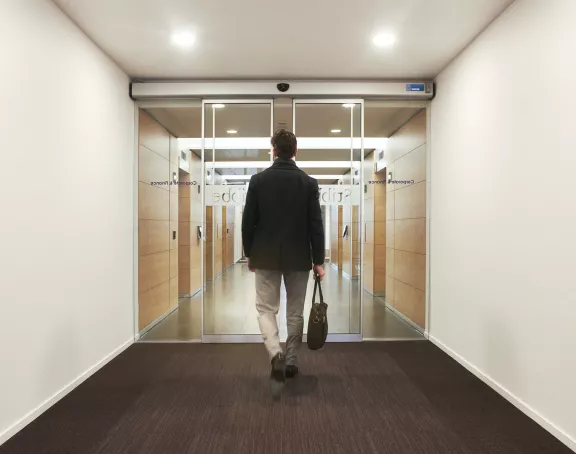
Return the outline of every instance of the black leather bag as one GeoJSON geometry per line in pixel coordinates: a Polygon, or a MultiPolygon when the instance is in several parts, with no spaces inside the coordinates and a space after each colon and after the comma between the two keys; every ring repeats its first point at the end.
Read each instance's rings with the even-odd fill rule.
{"type": "Polygon", "coordinates": [[[308,323],[307,342],[308,348],[312,350],[318,350],[322,348],[326,341],[328,333],[328,324],[327,313],[328,305],[324,302],[320,280],[318,275],[316,275],[312,300],[312,306],[308,323]],[[320,302],[316,303],[316,295],[317,289],[319,294],[320,302]]]}

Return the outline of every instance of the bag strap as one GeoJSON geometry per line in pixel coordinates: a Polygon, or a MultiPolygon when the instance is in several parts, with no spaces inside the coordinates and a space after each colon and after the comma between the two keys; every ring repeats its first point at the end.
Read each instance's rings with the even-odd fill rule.
{"type": "Polygon", "coordinates": [[[324,302],[321,285],[319,277],[317,273],[313,273],[315,274],[315,281],[313,295],[312,302],[313,306],[315,304],[316,296],[316,290],[318,289],[321,304],[324,303],[324,302]]]}

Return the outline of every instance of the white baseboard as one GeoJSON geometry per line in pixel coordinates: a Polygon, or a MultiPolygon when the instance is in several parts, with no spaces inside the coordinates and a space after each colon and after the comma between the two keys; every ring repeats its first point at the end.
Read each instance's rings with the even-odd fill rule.
{"type": "Polygon", "coordinates": [[[504,387],[478,369],[477,367],[470,363],[454,351],[448,347],[432,335],[430,335],[429,340],[481,380],[506,399],[521,411],[549,432],[572,450],[576,452],[576,440],[559,428],[504,387]]]}
{"type": "Polygon", "coordinates": [[[83,373],[63,388],[57,392],[6,430],[0,434],[0,446],[47,410],[55,404],[112,360],[134,343],[134,338],[130,339],[83,373]]]}

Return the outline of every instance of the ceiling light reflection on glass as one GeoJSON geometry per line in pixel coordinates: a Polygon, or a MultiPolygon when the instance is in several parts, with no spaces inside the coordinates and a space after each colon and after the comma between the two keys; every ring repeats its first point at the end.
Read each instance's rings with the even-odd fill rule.
{"type": "Polygon", "coordinates": [[[355,104],[350,103],[347,103],[343,104],[343,107],[348,108],[354,108],[355,106],[355,104]]]}
{"type": "Polygon", "coordinates": [[[237,134],[238,132],[239,131],[234,129],[230,129],[226,131],[229,134],[237,134]]]}
{"type": "Polygon", "coordinates": [[[225,104],[214,104],[212,105],[213,109],[221,109],[225,107],[225,104]]]}
{"type": "Polygon", "coordinates": [[[333,129],[332,128],[331,133],[336,134],[338,134],[342,132],[341,129],[333,129]]]}

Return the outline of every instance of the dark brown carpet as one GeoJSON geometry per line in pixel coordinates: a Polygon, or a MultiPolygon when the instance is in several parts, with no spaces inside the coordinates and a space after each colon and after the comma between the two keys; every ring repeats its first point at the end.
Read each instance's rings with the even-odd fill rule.
{"type": "Polygon", "coordinates": [[[267,360],[261,345],[136,344],[1,447],[0,454],[87,453],[117,454],[178,453],[290,454],[437,453],[567,454],[572,452],[536,424],[428,342],[329,344],[322,352],[311,352],[303,347],[301,365],[304,373],[289,384],[281,401],[273,402],[269,394],[267,360]]]}

